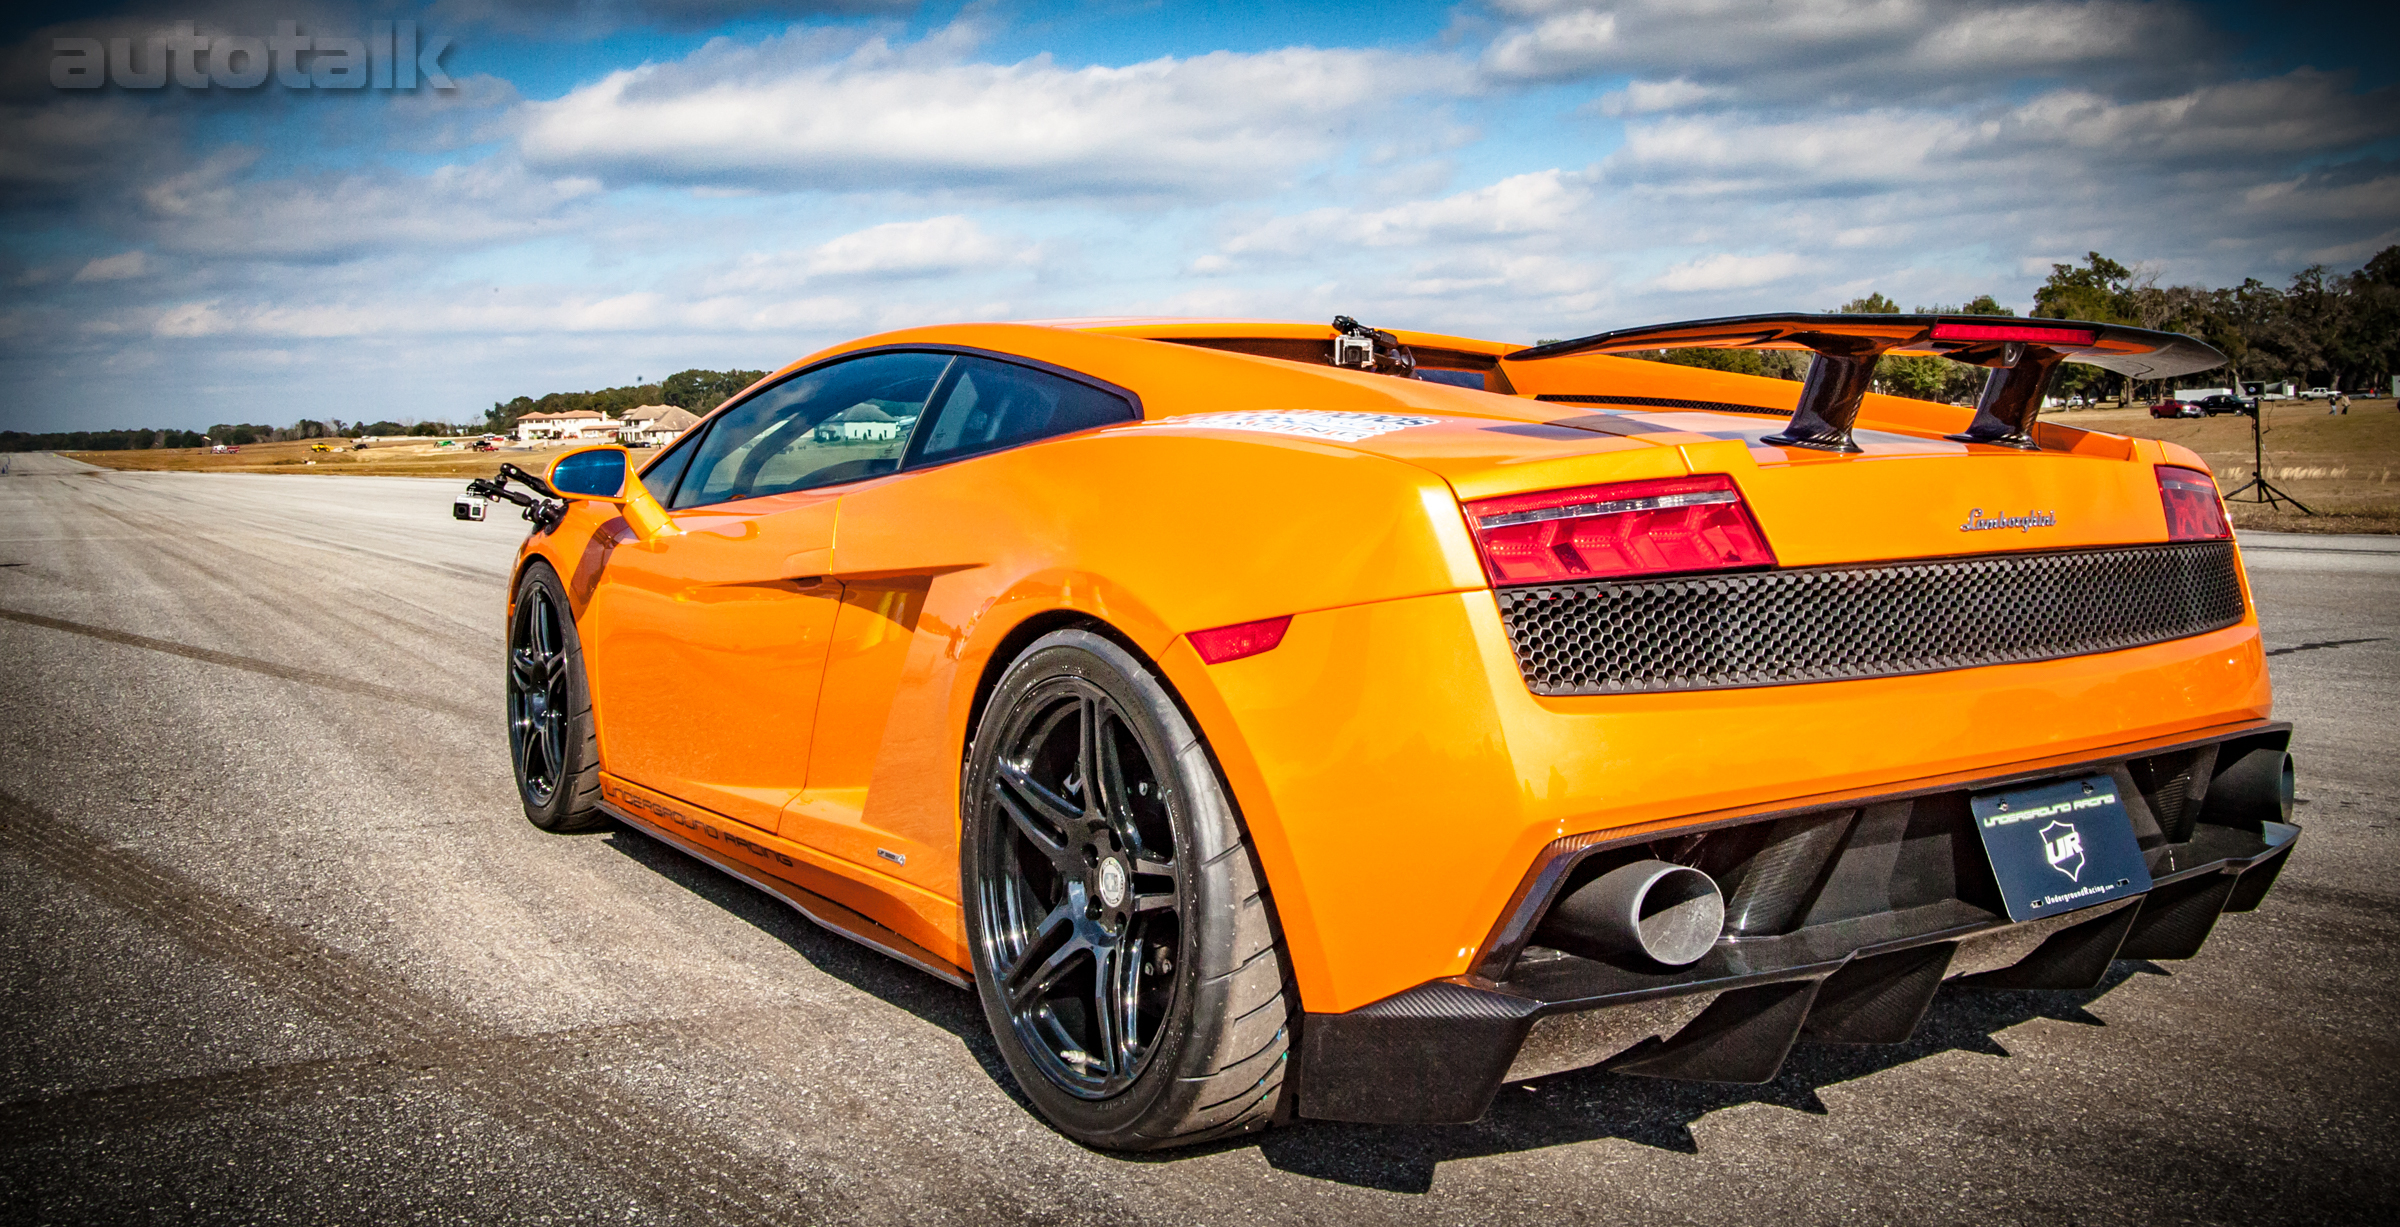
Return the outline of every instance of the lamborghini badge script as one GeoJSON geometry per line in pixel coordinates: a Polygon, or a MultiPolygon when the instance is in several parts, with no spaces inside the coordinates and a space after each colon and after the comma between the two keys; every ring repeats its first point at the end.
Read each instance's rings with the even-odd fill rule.
{"type": "Polygon", "coordinates": [[[2057,524],[2055,513],[2048,511],[2029,511],[2022,515],[2006,515],[1988,516],[1979,508],[1974,508],[1960,528],[1960,532],[1970,532],[2013,528],[2023,531],[2036,527],[2053,527],[2057,524]]]}

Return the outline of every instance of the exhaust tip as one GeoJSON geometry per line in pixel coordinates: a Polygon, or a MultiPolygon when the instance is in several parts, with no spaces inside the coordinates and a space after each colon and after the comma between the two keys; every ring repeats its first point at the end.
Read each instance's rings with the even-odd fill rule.
{"type": "Polygon", "coordinates": [[[2203,801],[2202,821],[2254,830],[2261,821],[2290,822],[2296,794],[2296,773],[2292,756],[2281,747],[2257,746],[2229,762],[2221,761],[2203,801]]]}
{"type": "Polygon", "coordinates": [[[1651,859],[1615,868],[1579,889],[1555,906],[1543,927],[1602,951],[1640,954],[1667,966],[1689,965],[1707,953],[1722,932],[1725,915],[1724,899],[1714,879],[1696,869],[1651,859]]]}

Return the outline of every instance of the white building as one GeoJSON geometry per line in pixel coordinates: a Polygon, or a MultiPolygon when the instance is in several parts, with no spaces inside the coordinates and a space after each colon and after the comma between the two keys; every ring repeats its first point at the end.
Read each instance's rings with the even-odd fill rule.
{"type": "Polygon", "coordinates": [[[516,423],[516,438],[521,442],[550,441],[575,441],[612,438],[617,432],[617,423],[596,410],[571,410],[558,413],[532,413],[524,415],[516,423]]]}
{"type": "Polygon", "coordinates": [[[886,441],[898,438],[915,418],[897,418],[870,402],[861,402],[821,420],[816,428],[815,437],[820,442],[886,441]]]}
{"type": "Polygon", "coordinates": [[[617,422],[618,441],[629,447],[653,447],[668,444],[699,421],[698,416],[680,407],[663,405],[640,407],[626,412],[617,422]]]}

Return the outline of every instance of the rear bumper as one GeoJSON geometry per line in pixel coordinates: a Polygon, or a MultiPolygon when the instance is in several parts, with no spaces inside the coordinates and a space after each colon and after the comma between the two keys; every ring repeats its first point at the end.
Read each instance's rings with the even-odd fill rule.
{"type": "Polygon", "coordinates": [[[1494,929],[1474,972],[1422,983],[1353,1011],[1306,1015],[1301,1034],[1299,1113],[1308,1117],[1367,1122],[1463,1122],[1481,1117],[1504,1082],[1595,1064],[1646,1076],[1749,1083],[1770,1081],[1797,1040],[1860,1045],[1907,1041],[1945,979],[1992,989],[2084,989],[2100,983],[2114,958],[2181,959],[2197,954],[2221,914],[2258,907],[2287,859],[2300,830],[2254,777],[2257,765],[2285,752],[2290,726],[2260,721],[2069,761],[2051,759],[1971,779],[1946,779],[1869,795],[1836,797],[1718,824],[1680,826],[1668,836],[1563,838],[1544,850],[1494,929]],[[2116,776],[2154,879],[2148,893],[2023,923],[2007,919],[1963,803],[1967,793],[2089,772],[2116,776]],[[1728,932],[1695,964],[1671,969],[1630,956],[1585,955],[1541,945],[1541,919],[1583,871],[1634,854],[1709,867],[1730,884],[1728,932]]]}

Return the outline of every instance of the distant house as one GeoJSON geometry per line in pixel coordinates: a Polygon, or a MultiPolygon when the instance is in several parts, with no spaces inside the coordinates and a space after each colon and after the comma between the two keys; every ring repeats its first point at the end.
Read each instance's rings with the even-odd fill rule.
{"type": "Polygon", "coordinates": [[[914,420],[913,416],[906,418],[896,417],[871,402],[860,402],[821,421],[815,429],[816,441],[828,443],[864,441],[886,441],[899,438],[914,420]]]}
{"type": "Polygon", "coordinates": [[[516,424],[516,438],[521,442],[548,441],[572,441],[608,437],[616,432],[618,423],[596,410],[572,410],[556,413],[530,413],[519,418],[516,424]]]}
{"type": "Polygon", "coordinates": [[[664,446],[700,420],[698,416],[680,407],[665,405],[653,405],[629,410],[618,420],[617,431],[619,441],[629,447],[664,446]]]}

